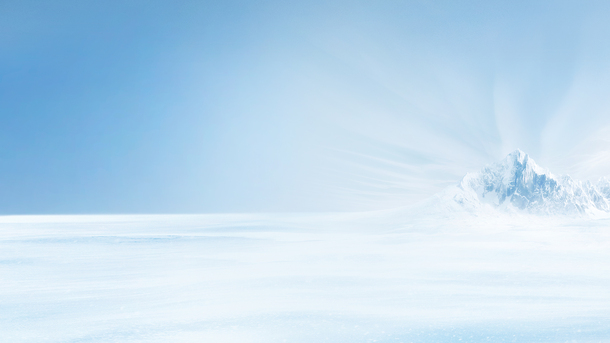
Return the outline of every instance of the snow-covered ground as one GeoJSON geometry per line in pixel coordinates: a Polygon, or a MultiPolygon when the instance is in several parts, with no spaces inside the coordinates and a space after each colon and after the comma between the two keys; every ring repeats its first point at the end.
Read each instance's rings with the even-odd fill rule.
{"type": "Polygon", "coordinates": [[[610,342],[610,219],[552,219],[545,217],[486,218],[478,217],[419,219],[412,212],[400,210],[357,214],[148,216],[0,216],[0,342],[461,342],[610,342]]]}

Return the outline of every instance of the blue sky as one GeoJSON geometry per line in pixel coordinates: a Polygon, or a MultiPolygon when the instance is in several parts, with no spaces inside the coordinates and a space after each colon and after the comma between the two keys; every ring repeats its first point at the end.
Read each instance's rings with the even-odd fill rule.
{"type": "Polygon", "coordinates": [[[1,1],[0,8],[0,213],[159,213],[271,211],[343,211],[377,209],[412,204],[459,180],[466,172],[476,170],[519,147],[553,172],[593,180],[610,173],[610,42],[609,5],[601,1],[374,1],[311,1],[303,2],[181,1],[1,1]]]}

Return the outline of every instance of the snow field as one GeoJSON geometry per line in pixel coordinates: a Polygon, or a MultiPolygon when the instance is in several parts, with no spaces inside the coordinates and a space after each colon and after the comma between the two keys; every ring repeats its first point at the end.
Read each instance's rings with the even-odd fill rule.
{"type": "Polygon", "coordinates": [[[0,334],[3,342],[417,342],[589,342],[610,341],[610,233],[607,220],[523,220],[514,224],[479,219],[407,222],[408,215],[390,212],[368,214],[145,216],[18,216],[0,218],[0,334]]]}

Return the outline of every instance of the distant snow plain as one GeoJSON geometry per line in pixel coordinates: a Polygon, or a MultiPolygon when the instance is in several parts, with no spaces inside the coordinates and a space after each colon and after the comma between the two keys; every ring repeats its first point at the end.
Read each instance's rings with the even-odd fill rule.
{"type": "Polygon", "coordinates": [[[417,207],[396,210],[347,214],[261,214],[82,216],[0,216],[0,341],[5,342],[603,342],[610,341],[610,219],[598,219],[501,214],[473,215],[465,213],[425,216],[417,207]]]}

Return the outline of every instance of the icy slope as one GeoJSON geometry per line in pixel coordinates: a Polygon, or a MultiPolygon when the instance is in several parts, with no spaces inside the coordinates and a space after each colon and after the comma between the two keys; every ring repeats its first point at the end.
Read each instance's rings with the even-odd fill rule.
{"type": "Polygon", "coordinates": [[[534,160],[520,150],[516,150],[507,156],[504,160],[490,165],[477,173],[468,173],[457,186],[452,187],[444,192],[441,197],[469,210],[481,210],[489,207],[507,211],[521,211],[534,214],[563,214],[567,215],[580,214],[596,215],[610,213],[610,180],[603,178],[596,184],[586,181],[575,180],[568,176],[555,176],[545,169],[537,165],[534,160]]]}

